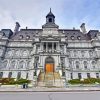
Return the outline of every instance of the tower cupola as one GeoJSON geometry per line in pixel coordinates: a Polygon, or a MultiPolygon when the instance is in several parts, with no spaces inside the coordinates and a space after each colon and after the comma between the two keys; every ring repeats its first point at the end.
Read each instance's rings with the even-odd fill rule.
{"type": "Polygon", "coordinates": [[[46,19],[46,23],[55,23],[55,17],[51,10],[51,9],[50,7],[50,12],[47,14],[46,19]]]}

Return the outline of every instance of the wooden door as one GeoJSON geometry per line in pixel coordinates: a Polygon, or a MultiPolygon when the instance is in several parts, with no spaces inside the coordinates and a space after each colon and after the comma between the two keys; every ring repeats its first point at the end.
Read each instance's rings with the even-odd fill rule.
{"type": "Polygon", "coordinates": [[[54,64],[50,63],[47,63],[46,66],[46,72],[53,72],[54,70],[54,64]]]}

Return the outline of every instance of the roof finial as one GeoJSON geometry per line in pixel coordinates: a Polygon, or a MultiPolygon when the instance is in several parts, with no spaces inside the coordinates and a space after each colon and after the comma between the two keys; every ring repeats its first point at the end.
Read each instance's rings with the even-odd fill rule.
{"type": "Polygon", "coordinates": [[[50,11],[51,13],[51,9],[50,7],[50,11]]]}

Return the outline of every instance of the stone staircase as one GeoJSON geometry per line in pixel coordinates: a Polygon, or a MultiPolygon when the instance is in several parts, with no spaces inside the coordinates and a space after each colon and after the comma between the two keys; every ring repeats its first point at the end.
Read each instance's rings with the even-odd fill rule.
{"type": "Polygon", "coordinates": [[[41,72],[38,78],[38,86],[41,87],[63,87],[63,80],[61,78],[59,73],[57,72],[49,72],[47,73],[41,72]]]}

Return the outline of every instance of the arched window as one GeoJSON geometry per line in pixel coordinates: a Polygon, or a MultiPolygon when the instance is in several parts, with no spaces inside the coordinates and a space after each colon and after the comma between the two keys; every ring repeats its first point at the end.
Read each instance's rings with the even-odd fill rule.
{"type": "Polygon", "coordinates": [[[23,56],[27,56],[28,54],[27,50],[24,50],[23,52],[23,56]]]}
{"type": "Polygon", "coordinates": [[[90,57],[94,56],[93,55],[93,51],[91,49],[89,52],[90,57]]]}
{"type": "Polygon", "coordinates": [[[77,57],[78,52],[76,51],[78,50],[74,50],[74,57],[77,57]]]}
{"type": "Polygon", "coordinates": [[[19,64],[19,68],[22,68],[20,69],[24,68],[24,61],[20,61],[19,64]]]}
{"type": "Polygon", "coordinates": [[[80,65],[79,61],[76,61],[76,69],[79,69],[79,63],[80,65]]]}
{"type": "Polygon", "coordinates": [[[92,67],[93,69],[96,68],[96,62],[94,61],[92,61],[92,67]]]}
{"type": "Polygon", "coordinates": [[[27,64],[27,68],[30,68],[31,64],[31,61],[28,61],[27,64]]]}
{"type": "Polygon", "coordinates": [[[28,79],[28,73],[26,73],[26,79],[28,79]]]}
{"type": "Polygon", "coordinates": [[[87,69],[88,64],[87,61],[84,61],[84,69],[87,69]]]}
{"type": "Polygon", "coordinates": [[[72,65],[72,61],[69,61],[69,66],[71,69],[72,65]]]}
{"type": "Polygon", "coordinates": [[[9,50],[5,53],[7,53],[7,56],[12,56],[13,52],[12,50],[9,50]]]}
{"type": "Polygon", "coordinates": [[[13,69],[15,68],[15,61],[11,61],[11,65],[10,68],[13,69]]]}
{"type": "Polygon", "coordinates": [[[20,54],[19,50],[15,50],[15,56],[20,56],[20,54]]]}
{"type": "Polygon", "coordinates": [[[7,67],[7,60],[3,61],[1,61],[1,65],[0,68],[2,69],[7,67]]]}
{"type": "Polygon", "coordinates": [[[9,72],[8,77],[9,78],[13,77],[12,76],[12,72],[9,72]]]}
{"type": "Polygon", "coordinates": [[[81,52],[82,57],[85,57],[85,51],[83,49],[81,52]]]}
{"type": "Polygon", "coordinates": [[[18,72],[17,77],[17,79],[20,79],[21,77],[21,72],[18,72]]]}
{"type": "Polygon", "coordinates": [[[0,78],[4,77],[3,76],[3,72],[0,72],[0,78]]]}

